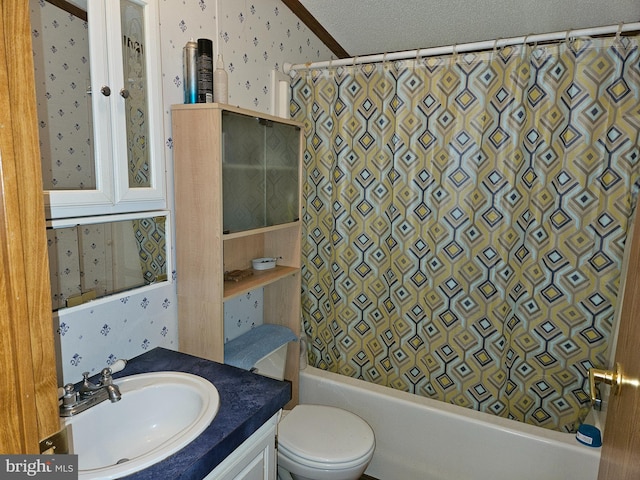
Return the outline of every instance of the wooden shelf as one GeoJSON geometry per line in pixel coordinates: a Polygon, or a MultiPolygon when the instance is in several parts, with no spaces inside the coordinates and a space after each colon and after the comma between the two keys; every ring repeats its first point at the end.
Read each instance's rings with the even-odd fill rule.
{"type": "Polygon", "coordinates": [[[238,238],[248,237],[283,229],[298,228],[301,224],[300,220],[293,221],[294,222],[268,226],[269,227],[260,227],[255,229],[239,231],[237,232],[223,233],[222,237],[223,241],[232,240],[238,238]]]}
{"type": "MultiPolygon", "coordinates": [[[[264,322],[289,327],[297,337],[300,332],[301,308],[301,200],[303,139],[302,124],[219,104],[176,105],[172,109],[172,122],[175,161],[176,257],[180,279],[177,283],[180,351],[224,363],[224,320],[225,302],[264,286],[264,300],[262,305],[264,322]],[[222,134],[225,111],[297,126],[298,203],[297,219],[292,222],[247,230],[224,233],[223,218],[223,166],[225,153],[222,148],[222,134]],[[223,271],[243,270],[250,268],[252,259],[264,257],[277,258],[278,265],[274,269],[253,271],[253,275],[237,281],[223,282],[223,271]]],[[[289,342],[287,350],[287,363],[284,377],[292,384],[292,399],[286,408],[291,408],[298,403],[299,342],[289,342]]],[[[249,129],[261,123],[252,121],[249,129]]]]}
{"type": "Polygon", "coordinates": [[[301,269],[292,267],[280,266],[276,266],[275,268],[267,270],[254,270],[252,275],[237,282],[233,281],[224,281],[224,288],[223,301],[225,301],[241,295],[255,289],[268,285],[288,276],[298,273],[301,269]]]}
{"type": "MultiPolygon", "coordinates": [[[[264,171],[265,168],[264,165],[258,164],[259,165],[225,163],[223,166],[223,170],[257,171],[264,171]]],[[[272,171],[297,172],[297,168],[286,166],[276,165],[272,165],[268,168],[272,171]]]]}

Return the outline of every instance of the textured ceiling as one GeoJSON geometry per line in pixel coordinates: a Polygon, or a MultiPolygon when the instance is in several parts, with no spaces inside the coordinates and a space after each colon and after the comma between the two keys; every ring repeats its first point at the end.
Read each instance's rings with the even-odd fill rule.
{"type": "Polygon", "coordinates": [[[439,46],[559,31],[640,21],[640,0],[427,0],[299,0],[303,5],[351,56],[356,56],[439,46]]]}

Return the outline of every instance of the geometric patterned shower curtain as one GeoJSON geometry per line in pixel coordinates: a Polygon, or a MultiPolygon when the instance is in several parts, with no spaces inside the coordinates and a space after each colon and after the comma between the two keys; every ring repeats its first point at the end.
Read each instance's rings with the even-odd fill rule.
{"type": "Polygon", "coordinates": [[[553,429],[572,432],[588,404],[588,368],[605,366],[614,317],[624,245],[638,187],[640,152],[640,61],[637,38],[577,38],[559,44],[506,47],[495,51],[297,72],[292,80],[292,117],[305,123],[306,143],[304,159],[303,320],[310,343],[312,364],[320,368],[451,403],[553,429]]]}

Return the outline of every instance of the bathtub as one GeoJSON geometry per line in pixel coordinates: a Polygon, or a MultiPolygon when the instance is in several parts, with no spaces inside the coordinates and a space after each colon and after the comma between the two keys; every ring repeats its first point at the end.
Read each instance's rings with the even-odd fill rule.
{"type": "Polygon", "coordinates": [[[377,450],[365,474],[381,480],[597,480],[600,449],[585,446],[577,442],[574,435],[548,430],[403,392],[325,371],[310,366],[300,372],[300,403],[314,403],[335,406],[354,412],[367,421],[375,432],[377,450]]]}

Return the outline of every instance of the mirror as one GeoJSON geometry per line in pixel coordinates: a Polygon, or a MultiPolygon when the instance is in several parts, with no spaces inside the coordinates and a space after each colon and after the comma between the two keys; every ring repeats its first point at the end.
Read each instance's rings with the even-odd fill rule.
{"type": "Polygon", "coordinates": [[[43,185],[45,190],[75,190],[96,188],[96,181],[91,100],[88,24],[86,11],[68,2],[59,0],[30,0],[33,52],[42,167],[43,185]]]}
{"type": "Polygon", "coordinates": [[[144,25],[144,8],[135,2],[127,0],[121,0],[120,9],[122,31],[123,53],[124,88],[121,94],[127,99],[125,112],[126,118],[127,151],[128,163],[128,181],[130,187],[151,187],[150,174],[148,139],[149,135],[149,125],[148,104],[146,84],[145,36],[144,25]]]}
{"type": "Polygon", "coordinates": [[[166,216],[149,217],[88,224],[47,228],[47,236],[50,270],[53,311],[78,305],[100,297],[167,280],[166,216]]]}

